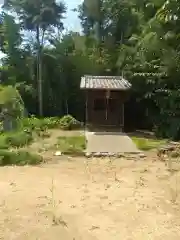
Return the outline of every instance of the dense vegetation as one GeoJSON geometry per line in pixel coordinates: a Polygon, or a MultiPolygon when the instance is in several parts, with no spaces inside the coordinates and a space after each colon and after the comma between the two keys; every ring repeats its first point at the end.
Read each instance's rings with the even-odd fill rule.
{"type": "Polygon", "coordinates": [[[0,18],[0,50],[7,55],[2,59],[1,74],[2,85],[12,85],[18,89],[25,104],[26,109],[29,113],[42,116],[59,116],[70,114],[83,121],[84,112],[83,95],[79,88],[80,79],[83,74],[110,75],[123,75],[133,83],[131,98],[126,107],[126,124],[133,127],[154,129],[159,136],[167,137],[180,138],[180,79],[180,2],[175,0],[84,0],[77,10],[82,26],[83,34],[72,32],[62,35],[63,25],[63,18],[66,8],[63,3],[57,3],[53,0],[6,0],[0,18]]]}
{"type": "MultiPolygon", "coordinates": [[[[33,117],[27,118],[23,117],[18,120],[18,128],[10,131],[4,131],[4,127],[1,127],[0,132],[0,165],[22,165],[29,164],[34,165],[43,162],[43,158],[41,155],[34,153],[34,149],[27,150],[31,143],[38,142],[44,139],[50,139],[51,135],[50,130],[54,129],[58,130],[73,130],[81,128],[81,123],[69,115],[66,115],[61,118],[57,117],[49,117],[38,119],[40,118],[33,117]]],[[[57,139],[57,143],[53,146],[52,150],[60,150],[64,153],[82,153],[85,147],[85,136],[77,136],[75,137],[63,137],[57,139]]]]}

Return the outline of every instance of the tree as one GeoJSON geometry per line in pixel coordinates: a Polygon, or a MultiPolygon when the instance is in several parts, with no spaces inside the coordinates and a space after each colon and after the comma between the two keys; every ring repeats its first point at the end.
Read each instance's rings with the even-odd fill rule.
{"type": "Polygon", "coordinates": [[[58,3],[54,0],[5,0],[4,8],[9,9],[13,11],[17,14],[20,24],[24,30],[35,32],[36,37],[37,51],[37,73],[38,85],[39,107],[39,115],[43,117],[43,93],[42,64],[42,52],[45,41],[45,34],[49,31],[56,27],[59,29],[63,29],[62,19],[65,12],[65,7],[63,3],[58,3]]]}

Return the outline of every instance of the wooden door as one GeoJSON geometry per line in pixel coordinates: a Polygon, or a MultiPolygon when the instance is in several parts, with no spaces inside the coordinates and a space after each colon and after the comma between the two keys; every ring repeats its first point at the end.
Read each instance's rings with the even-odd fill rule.
{"type": "Polygon", "coordinates": [[[104,98],[96,98],[95,100],[94,98],[93,109],[93,114],[92,119],[93,117],[93,122],[98,125],[106,125],[106,120],[107,116],[106,111],[107,106],[106,99],[104,98]]]}
{"type": "Polygon", "coordinates": [[[120,116],[119,118],[120,112],[120,107],[119,100],[116,98],[111,98],[107,99],[107,124],[111,126],[118,126],[120,123],[120,116]]]}

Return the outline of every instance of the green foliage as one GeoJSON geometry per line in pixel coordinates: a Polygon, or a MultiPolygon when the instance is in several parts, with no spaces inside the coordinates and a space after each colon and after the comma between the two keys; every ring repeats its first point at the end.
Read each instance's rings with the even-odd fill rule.
{"type": "Polygon", "coordinates": [[[22,131],[18,131],[20,132],[16,132],[9,134],[6,135],[6,142],[9,146],[14,147],[22,147],[26,145],[27,145],[32,142],[33,138],[31,133],[26,132],[22,131]]]}
{"type": "Polygon", "coordinates": [[[60,121],[60,128],[64,130],[74,130],[80,128],[81,124],[81,123],[70,115],[69,115],[62,117],[60,121]]]}
{"type": "Polygon", "coordinates": [[[57,117],[35,118],[37,117],[26,118],[22,119],[22,124],[23,128],[29,130],[39,132],[37,131],[41,131],[49,129],[59,128],[65,130],[73,130],[79,128],[81,125],[79,121],[74,118],[70,115],[68,115],[61,118],[57,117]]]}
{"type": "Polygon", "coordinates": [[[0,149],[6,149],[12,147],[17,147],[17,148],[25,146],[29,144],[33,141],[32,133],[27,132],[23,131],[16,131],[14,132],[4,133],[0,135],[0,149]]]}
{"type": "Polygon", "coordinates": [[[9,147],[9,146],[6,140],[6,135],[2,134],[1,133],[0,140],[0,149],[8,149],[9,147]]]}
{"type": "Polygon", "coordinates": [[[67,154],[82,154],[86,147],[86,140],[84,136],[74,136],[70,137],[58,137],[58,142],[57,140],[56,148],[62,152],[62,153],[67,154]]]}
{"type": "Polygon", "coordinates": [[[56,1],[52,0],[41,0],[37,1],[31,0],[5,0],[4,3],[4,8],[8,10],[12,10],[16,12],[22,26],[28,30],[35,31],[39,26],[44,30],[45,30],[50,26],[57,26],[62,27],[62,16],[66,9],[65,8],[64,4],[61,2],[56,3],[56,1]]]}
{"type": "Polygon", "coordinates": [[[0,166],[13,165],[23,166],[24,165],[35,165],[39,164],[43,162],[43,158],[39,155],[30,153],[29,152],[20,150],[18,151],[0,150],[0,166]]]}
{"type": "Polygon", "coordinates": [[[60,117],[50,117],[48,118],[49,117],[45,118],[44,118],[43,122],[44,120],[44,125],[47,126],[48,130],[49,129],[59,128],[60,127],[60,123],[61,119],[60,117]]]}
{"type": "Polygon", "coordinates": [[[17,89],[11,86],[4,86],[0,85],[0,105],[2,110],[1,112],[1,116],[2,118],[6,118],[6,116],[10,116],[14,118],[15,119],[21,119],[19,118],[23,117],[24,111],[24,104],[19,93],[17,89]]]}
{"type": "Polygon", "coordinates": [[[47,122],[43,119],[45,118],[40,119],[35,117],[30,117],[32,118],[26,118],[22,119],[22,127],[27,130],[32,131],[37,131],[35,132],[41,131],[47,129],[47,122]]]}

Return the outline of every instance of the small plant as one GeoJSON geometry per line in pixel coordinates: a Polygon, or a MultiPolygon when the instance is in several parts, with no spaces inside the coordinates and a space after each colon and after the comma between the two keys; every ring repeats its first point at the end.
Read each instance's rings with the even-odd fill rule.
{"type": "Polygon", "coordinates": [[[175,180],[175,189],[171,187],[170,186],[171,196],[171,200],[174,205],[177,201],[178,195],[179,197],[178,186],[178,182],[177,175],[176,173],[175,180]]]}
{"type": "Polygon", "coordinates": [[[64,130],[74,130],[80,128],[81,124],[80,122],[70,115],[65,115],[67,116],[62,117],[60,121],[60,128],[64,130]]]}
{"type": "Polygon", "coordinates": [[[54,225],[55,223],[55,226],[57,222],[56,215],[56,205],[54,193],[54,188],[55,190],[54,183],[54,179],[52,179],[51,186],[51,190],[50,188],[51,194],[51,200],[52,214],[52,221],[54,225]]]}
{"type": "Polygon", "coordinates": [[[51,190],[50,188],[51,194],[51,204],[52,210],[51,208],[52,214],[52,224],[55,225],[61,225],[65,227],[67,227],[67,223],[63,220],[61,216],[59,218],[57,215],[57,205],[55,199],[55,190],[54,179],[52,179],[51,190]]]}
{"type": "Polygon", "coordinates": [[[1,166],[12,165],[16,165],[20,166],[27,165],[36,165],[42,163],[43,159],[40,155],[30,153],[27,151],[16,151],[0,150],[0,164],[1,166]]]}

